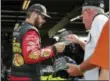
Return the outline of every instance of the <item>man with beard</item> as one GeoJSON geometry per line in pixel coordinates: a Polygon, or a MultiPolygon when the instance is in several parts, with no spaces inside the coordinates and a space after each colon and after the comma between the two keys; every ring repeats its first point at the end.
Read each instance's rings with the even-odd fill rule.
{"type": "Polygon", "coordinates": [[[53,56],[54,56],[56,50],[58,53],[63,52],[63,51],[65,47],[66,46],[62,43],[57,43],[52,46],[49,46],[45,48],[41,48],[41,43],[40,45],[41,41],[40,36],[38,31],[38,27],[39,29],[45,22],[45,17],[51,17],[47,15],[47,12],[45,6],[44,6],[40,4],[35,4],[33,5],[28,9],[27,14],[26,20],[17,28],[14,29],[13,36],[13,60],[11,70],[10,81],[18,81],[16,80],[23,81],[40,81],[40,62],[41,62],[47,59],[52,57],[53,56]]]}

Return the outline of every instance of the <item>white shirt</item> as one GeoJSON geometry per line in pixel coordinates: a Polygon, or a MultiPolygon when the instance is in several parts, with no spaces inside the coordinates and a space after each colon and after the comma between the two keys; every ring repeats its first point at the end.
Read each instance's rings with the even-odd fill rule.
{"type": "MultiPolygon", "coordinates": [[[[93,21],[90,32],[89,32],[86,46],[85,47],[85,53],[84,60],[87,60],[92,54],[96,46],[98,38],[99,38],[101,32],[104,25],[108,19],[105,15],[99,14],[101,15],[97,15],[93,21]]],[[[85,80],[97,80],[99,75],[99,69],[97,66],[97,68],[90,70],[86,72],[85,72],[84,76],[85,80]]]]}

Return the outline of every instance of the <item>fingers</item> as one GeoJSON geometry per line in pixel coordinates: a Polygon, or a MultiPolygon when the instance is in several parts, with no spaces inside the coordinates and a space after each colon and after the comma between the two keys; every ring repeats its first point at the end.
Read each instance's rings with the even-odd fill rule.
{"type": "Polygon", "coordinates": [[[65,44],[63,43],[57,43],[53,45],[56,47],[57,52],[61,53],[61,51],[62,53],[65,48],[65,44]]]}
{"type": "Polygon", "coordinates": [[[71,74],[71,64],[69,63],[66,64],[68,67],[67,71],[66,69],[67,73],[69,73],[70,76],[71,74]]]}
{"type": "Polygon", "coordinates": [[[64,38],[72,43],[78,43],[79,39],[79,37],[78,36],[74,34],[71,34],[67,36],[64,38]]]}
{"type": "Polygon", "coordinates": [[[74,64],[67,63],[68,69],[66,70],[70,76],[82,76],[83,75],[78,68],[78,65],[74,64]]]}
{"type": "Polygon", "coordinates": [[[65,64],[69,67],[71,67],[72,64],[68,63],[65,64]]]}
{"type": "Polygon", "coordinates": [[[72,39],[73,35],[74,34],[71,34],[65,37],[67,39],[72,39]]]}
{"type": "Polygon", "coordinates": [[[69,73],[70,76],[71,70],[72,69],[67,69],[67,71],[66,69],[67,73],[69,73]]]}
{"type": "Polygon", "coordinates": [[[57,48],[57,52],[60,53],[62,53],[64,49],[65,48],[57,48]]]}

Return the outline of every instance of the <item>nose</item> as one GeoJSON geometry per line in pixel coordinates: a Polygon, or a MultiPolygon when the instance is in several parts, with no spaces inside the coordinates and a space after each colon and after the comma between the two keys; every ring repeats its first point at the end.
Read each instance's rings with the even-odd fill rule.
{"type": "Polygon", "coordinates": [[[83,18],[84,14],[83,15],[82,13],[81,18],[83,18]]]}

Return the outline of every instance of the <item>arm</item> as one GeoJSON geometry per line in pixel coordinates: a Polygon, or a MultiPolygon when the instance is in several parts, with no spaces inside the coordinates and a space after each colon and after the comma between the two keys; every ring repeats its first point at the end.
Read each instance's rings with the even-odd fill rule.
{"type": "Polygon", "coordinates": [[[22,50],[25,62],[28,64],[32,64],[42,62],[42,61],[51,57],[54,56],[52,47],[40,48],[40,41],[39,43],[40,38],[38,34],[37,35],[36,31],[32,30],[30,30],[23,36],[22,45],[22,50]]]}
{"type": "Polygon", "coordinates": [[[90,58],[80,64],[79,67],[80,71],[84,72],[88,70],[90,70],[98,66],[95,65],[90,63],[90,58]]]}
{"type": "Polygon", "coordinates": [[[83,41],[79,39],[78,43],[83,49],[84,51],[85,49],[86,42],[83,41]]]}
{"type": "Polygon", "coordinates": [[[85,48],[86,42],[80,39],[77,35],[73,34],[71,34],[67,36],[66,39],[67,40],[71,42],[72,43],[76,43],[79,44],[85,51],[85,48]]]}

